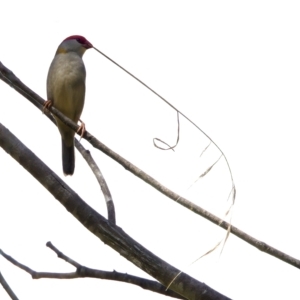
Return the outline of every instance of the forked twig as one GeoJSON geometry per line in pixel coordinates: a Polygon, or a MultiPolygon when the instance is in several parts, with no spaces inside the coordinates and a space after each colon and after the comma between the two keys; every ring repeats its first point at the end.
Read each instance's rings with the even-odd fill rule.
{"type": "MultiPolygon", "coordinates": [[[[33,279],[40,279],[44,278],[53,279],[65,279],[88,278],[95,278],[100,279],[111,280],[128,283],[135,285],[147,290],[178,299],[185,299],[185,298],[170,290],[166,292],[165,287],[156,281],[150,280],[135,276],[114,271],[111,272],[94,269],[89,268],[80,264],[69,257],[57,249],[51,242],[47,242],[46,246],[56,253],[59,258],[62,259],[76,268],[75,272],[64,273],[48,272],[39,272],[35,271],[28,267],[22,264],[15,259],[10,256],[0,249],[0,254],[10,262],[21,269],[30,274],[33,279]]],[[[16,298],[11,298],[14,300],[19,300],[16,298]]],[[[0,274],[0,283],[1,281],[1,272],[0,274]]]]}

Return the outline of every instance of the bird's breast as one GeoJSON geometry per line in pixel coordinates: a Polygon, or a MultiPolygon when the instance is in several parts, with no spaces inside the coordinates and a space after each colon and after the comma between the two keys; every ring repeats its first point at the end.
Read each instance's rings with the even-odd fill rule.
{"type": "Polygon", "coordinates": [[[47,93],[48,99],[53,101],[53,105],[63,113],[74,121],[77,122],[80,117],[84,105],[85,89],[85,81],[86,73],[84,64],[82,58],[78,55],[74,53],[62,53],[55,56],[49,70],[47,82],[47,93]]]}
{"type": "Polygon", "coordinates": [[[85,82],[86,73],[84,64],[82,58],[78,55],[74,53],[62,53],[64,54],[59,54],[54,58],[49,70],[48,79],[50,82],[56,85],[73,84],[78,81],[85,82]]]}

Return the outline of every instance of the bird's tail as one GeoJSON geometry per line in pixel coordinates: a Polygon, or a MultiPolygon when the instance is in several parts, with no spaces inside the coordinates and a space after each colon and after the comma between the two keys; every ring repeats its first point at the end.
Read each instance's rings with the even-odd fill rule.
{"type": "Polygon", "coordinates": [[[64,141],[63,139],[62,142],[62,157],[63,171],[65,176],[69,175],[73,175],[75,166],[75,159],[74,144],[70,146],[67,146],[64,141]]]}

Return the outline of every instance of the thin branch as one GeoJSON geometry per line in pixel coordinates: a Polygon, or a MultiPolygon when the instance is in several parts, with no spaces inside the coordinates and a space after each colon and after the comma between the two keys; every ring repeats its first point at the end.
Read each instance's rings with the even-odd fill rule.
{"type": "Polygon", "coordinates": [[[19,300],[18,298],[10,287],[1,273],[0,271],[0,283],[3,287],[12,300],[19,300]]]}
{"type": "Polygon", "coordinates": [[[28,273],[32,276],[33,279],[47,278],[60,279],[66,279],[77,278],[76,276],[76,272],[70,273],[62,273],[42,272],[37,272],[28,267],[27,266],[20,263],[12,257],[4,252],[1,248],[0,250],[0,254],[6,259],[14,265],[19,268],[28,273]]]}
{"type": "Polygon", "coordinates": [[[65,260],[67,262],[72,265],[76,268],[79,268],[83,266],[81,265],[72,259],[70,258],[60,251],[59,251],[50,241],[46,243],[46,246],[51,249],[51,250],[57,254],[58,258],[65,260]]]}
{"type": "MultiPolygon", "coordinates": [[[[18,162],[39,182],[85,227],[105,243],[115,250],[125,258],[147,273],[165,286],[175,277],[179,270],[172,266],[151,252],[129,236],[119,227],[112,224],[80,198],[77,194],[49,168],[31,151],[0,123],[0,146],[18,162]]],[[[224,300],[228,298],[199,281],[184,273],[182,273],[171,285],[170,289],[186,298],[190,300],[224,300]]]]}
{"type": "Polygon", "coordinates": [[[90,151],[86,150],[82,145],[76,138],[75,140],[75,145],[78,150],[86,161],[93,172],[100,186],[106,202],[108,214],[108,219],[111,223],[115,225],[116,224],[115,211],[114,205],[113,201],[112,196],[104,178],[104,177],[96,163],[92,157],[90,151]]]}
{"type": "Polygon", "coordinates": [[[76,268],[75,272],[64,273],[48,272],[39,272],[32,269],[20,263],[0,249],[0,254],[10,262],[24,271],[31,275],[32,279],[41,279],[45,278],[50,279],[67,279],[90,278],[94,278],[108,280],[112,280],[121,282],[128,283],[138,286],[144,289],[164,295],[179,299],[187,299],[171,291],[168,292],[164,286],[159,283],[155,281],[142,278],[127,274],[121,273],[115,271],[111,272],[93,269],[89,268],[78,263],[73,260],[54,247],[50,241],[45,245],[56,253],[58,257],[64,260],[72,265],[76,268]]]}
{"type": "MultiPolygon", "coordinates": [[[[263,252],[267,253],[295,267],[300,269],[300,260],[290,256],[259,240],[254,238],[241,230],[198,206],[164,186],[152,177],[140,169],[135,166],[115,152],[102,143],[87,131],[86,130],[83,138],[90,142],[90,144],[104,153],[123,166],[127,170],[147,183],[166,196],[204,218],[226,230],[231,229],[231,233],[263,252]]],[[[17,77],[0,62],[0,79],[3,79],[7,84],[7,76],[9,76],[10,85],[19,91],[20,81],[17,77]]],[[[36,101],[43,106],[44,100],[39,96],[33,92],[26,86],[22,83],[22,89],[24,88],[25,92],[21,94],[32,102],[32,101],[36,101]],[[32,93],[29,99],[26,95],[32,93]]],[[[79,126],[66,117],[52,106],[50,111],[76,132],[79,126]]],[[[235,187],[233,184],[231,192],[233,191],[233,202],[235,198],[235,187]]]]}

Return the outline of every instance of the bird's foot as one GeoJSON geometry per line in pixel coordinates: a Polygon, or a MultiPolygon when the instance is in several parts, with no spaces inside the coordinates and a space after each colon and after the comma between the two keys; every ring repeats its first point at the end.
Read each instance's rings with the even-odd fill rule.
{"type": "Polygon", "coordinates": [[[43,113],[45,113],[45,111],[49,109],[53,104],[53,101],[51,100],[46,100],[43,106],[43,113]]]}
{"type": "Polygon", "coordinates": [[[77,131],[78,135],[80,132],[80,141],[83,136],[86,130],[85,127],[85,123],[79,119],[79,120],[81,123],[81,124],[78,129],[77,131]]]}

